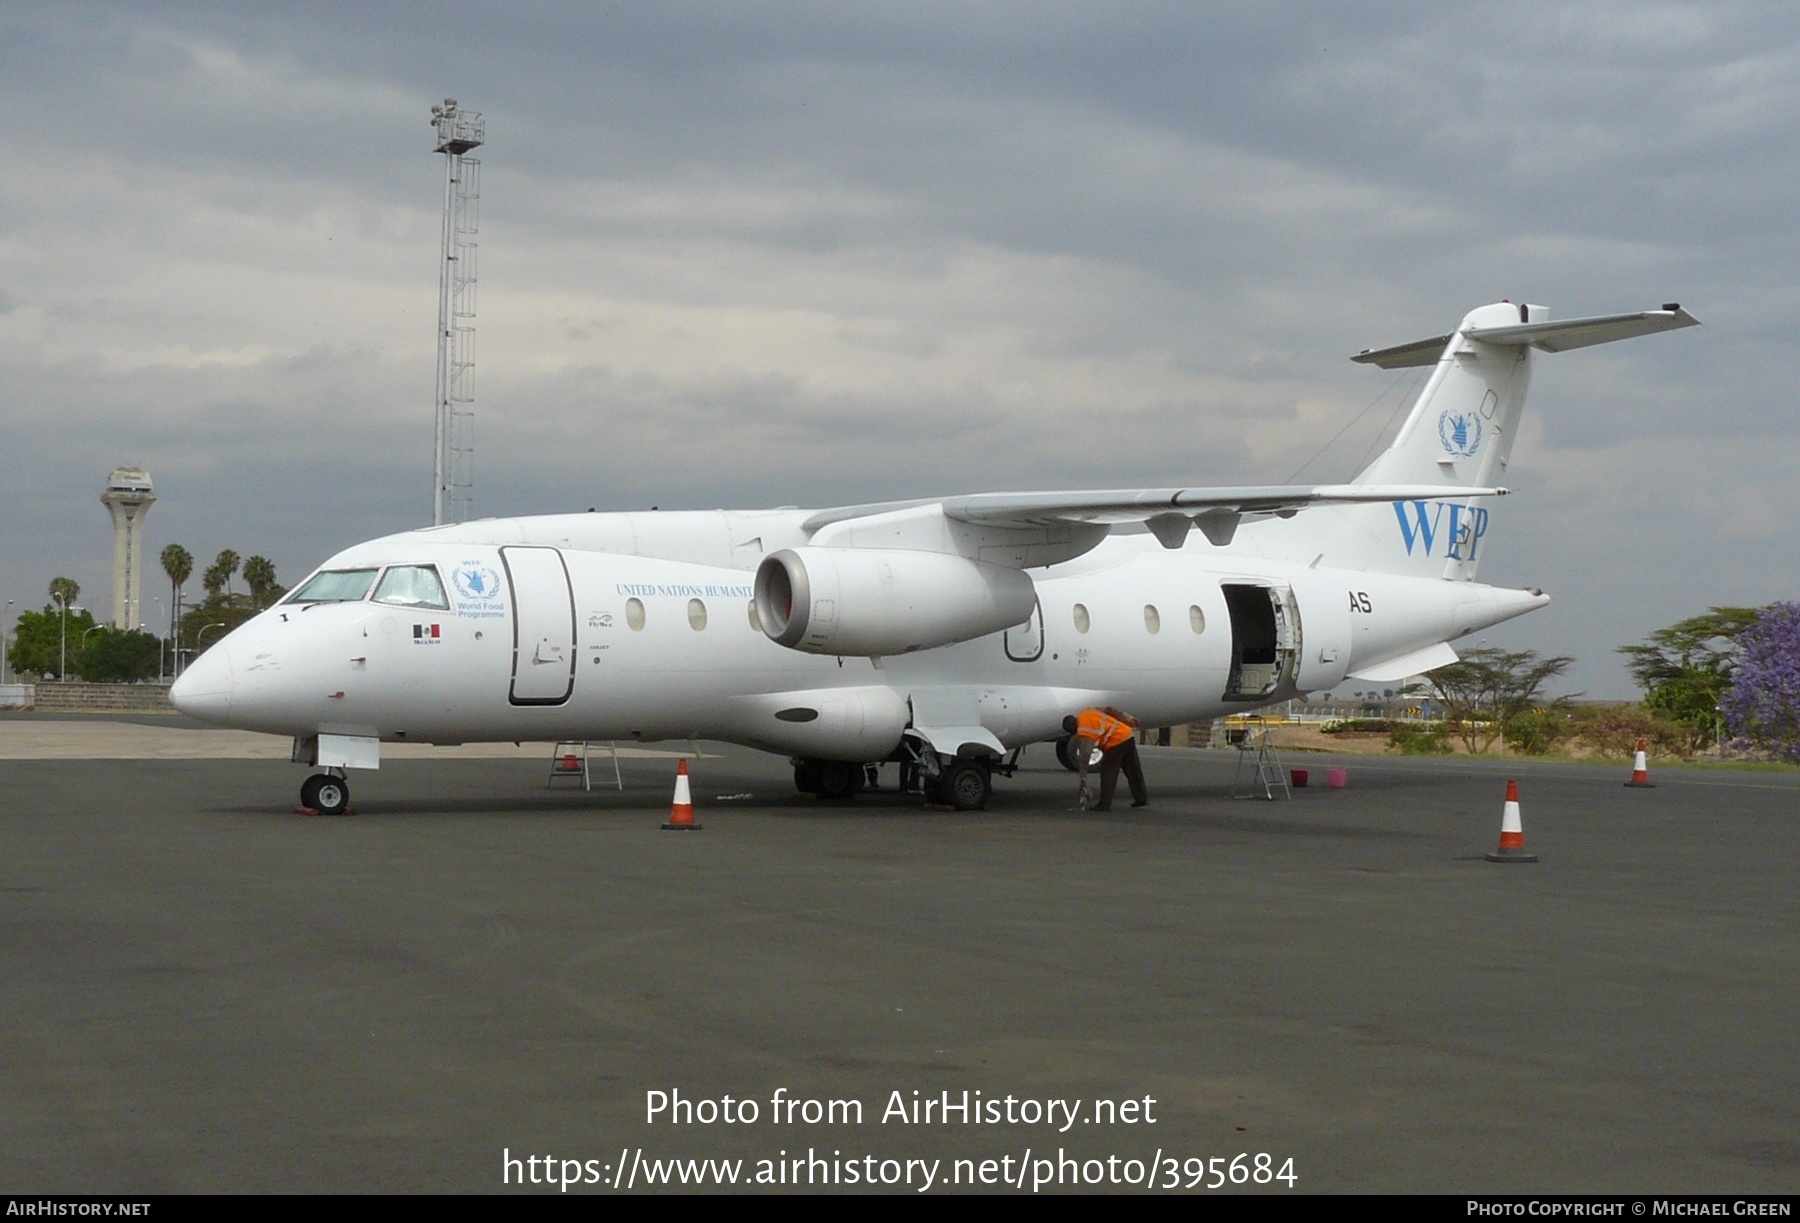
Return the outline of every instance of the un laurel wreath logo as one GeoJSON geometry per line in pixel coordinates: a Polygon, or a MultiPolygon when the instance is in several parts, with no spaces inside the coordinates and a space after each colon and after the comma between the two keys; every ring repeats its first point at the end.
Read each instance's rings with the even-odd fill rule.
{"type": "Polygon", "coordinates": [[[470,564],[457,567],[452,574],[452,583],[464,600],[494,600],[500,596],[500,582],[498,574],[486,566],[470,564]]]}
{"type": "Polygon", "coordinates": [[[1454,413],[1447,410],[1440,414],[1438,425],[1440,441],[1447,452],[1454,455],[1472,456],[1479,447],[1483,429],[1481,417],[1475,412],[1454,413]]]}

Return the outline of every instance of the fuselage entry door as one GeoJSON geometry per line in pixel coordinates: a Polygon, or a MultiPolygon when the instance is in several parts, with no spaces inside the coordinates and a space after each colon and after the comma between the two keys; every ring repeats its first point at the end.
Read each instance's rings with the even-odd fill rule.
{"type": "Polygon", "coordinates": [[[1301,641],[1295,683],[1301,691],[1310,692],[1331,689],[1344,679],[1354,650],[1353,622],[1369,617],[1374,607],[1367,592],[1349,588],[1338,574],[1322,575],[1317,570],[1308,570],[1294,575],[1290,584],[1301,641]]]}
{"type": "Polygon", "coordinates": [[[1284,587],[1248,582],[1220,585],[1229,611],[1232,647],[1231,668],[1223,699],[1227,701],[1259,701],[1269,699],[1286,683],[1292,682],[1300,636],[1297,614],[1290,591],[1284,587]]]}
{"type": "Polygon", "coordinates": [[[542,547],[502,547],[501,556],[512,591],[514,639],[510,701],[515,705],[560,705],[568,700],[572,692],[576,657],[575,616],[572,589],[564,561],[558,549],[542,547]]]}

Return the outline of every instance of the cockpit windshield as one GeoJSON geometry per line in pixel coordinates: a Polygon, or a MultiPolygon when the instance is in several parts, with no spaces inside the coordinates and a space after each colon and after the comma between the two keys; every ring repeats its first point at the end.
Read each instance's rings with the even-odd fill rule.
{"type": "Polygon", "coordinates": [[[374,598],[376,602],[423,609],[448,610],[448,604],[441,581],[434,566],[393,566],[387,570],[375,592],[374,598]]]}
{"type": "Polygon", "coordinates": [[[373,568],[339,571],[322,571],[316,574],[284,601],[288,603],[315,603],[360,601],[367,596],[377,571],[373,568]]]}

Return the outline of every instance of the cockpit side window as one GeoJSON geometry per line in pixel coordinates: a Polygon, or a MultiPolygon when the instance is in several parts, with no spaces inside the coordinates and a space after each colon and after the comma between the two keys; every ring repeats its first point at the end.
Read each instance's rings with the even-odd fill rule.
{"type": "Polygon", "coordinates": [[[427,566],[393,566],[387,570],[375,592],[374,598],[376,602],[423,609],[448,610],[448,604],[443,586],[435,567],[427,566]]]}
{"type": "Polygon", "coordinates": [[[373,568],[339,571],[322,571],[316,574],[286,599],[286,603],[315,603],[360,601],[367,596],[377,571],[373,568]]]}

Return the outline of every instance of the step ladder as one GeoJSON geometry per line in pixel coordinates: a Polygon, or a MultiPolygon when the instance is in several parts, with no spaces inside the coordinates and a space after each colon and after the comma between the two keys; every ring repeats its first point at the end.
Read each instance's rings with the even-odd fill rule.
{"type": "MultiPolygon", "coordinates": [[[[591,741],[558,741],[550,761],[547,789],[560,779],[578,780],[584,790],[592,790],[591,755],[599,749],[591,741]]],[[[606,746],[614,768],[617,787],[622,791],[623,785],[616,743],[609,742],[606,746]]]]}
{"type": "Polygon", "coordinates": [[[1278,789],[1283,798],[1291,801],[1292,795],[1287,772],[1270,741],[1270,728],[1258,722],[1248,726],[1244,739],[1237,744],[1238,756],[1234,770],[1232,794],[1233,799],[1258,799],[1274,801],[1278,789]]]}

